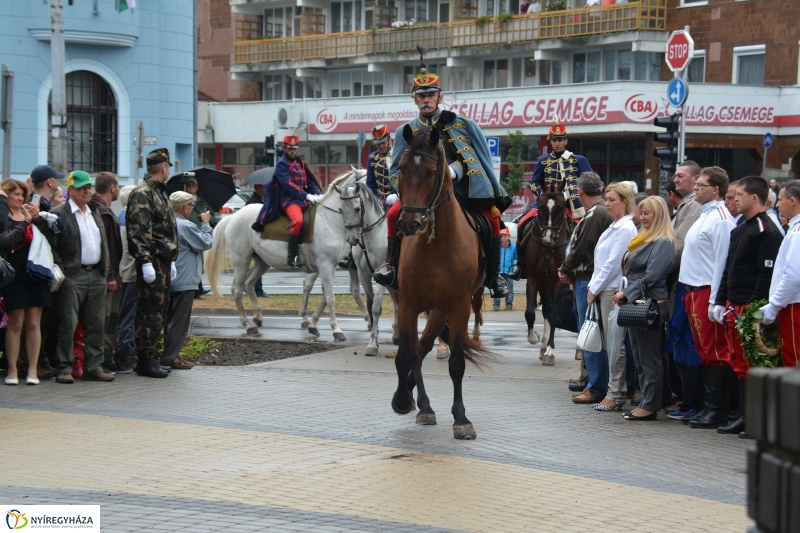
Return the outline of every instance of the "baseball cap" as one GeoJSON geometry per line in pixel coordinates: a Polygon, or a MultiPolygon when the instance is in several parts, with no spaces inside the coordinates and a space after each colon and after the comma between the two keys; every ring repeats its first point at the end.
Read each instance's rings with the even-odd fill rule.
{"type": "Polygon", "coordinates": [[[50,178],[62,179],[66,176],[62,173],[57,172],[54,168],[48,165],[39,165],[32,170],[30,174],[33,182],[37,183],[45,181],[50,178]]]}
{"type": "Polygon", "coordinates": [[[196,197],[193,195],[183,191],[176,191],[170,195],[169,199],[173,207],[180,207],[191,203],[196,201],[196,197]]]}
{"type": "Polygon", "coordinates": [[[169,152],[167,148],[158,148],[148,153],[146,161],[147,166],[151,166],[156,165],[160,163],[167,162],[171,166],[173,166],[170,160],[170,156],[169,152]]]}

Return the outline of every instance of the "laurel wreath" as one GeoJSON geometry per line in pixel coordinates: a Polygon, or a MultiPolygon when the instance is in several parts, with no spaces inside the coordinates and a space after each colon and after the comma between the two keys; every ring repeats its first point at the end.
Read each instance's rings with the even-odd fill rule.
{"type": "Polygon", "coordinates": [[[757,367],[776,368],[779,360],[780,352],[780,341],[778,325],[775,323],[762,327],[763,312],[759,309],[768,304],[767,300],[761,299],[753,302],[744,308],[742,313],[737,320],[737,328],[744,355],[750,367],[757,367]]]}

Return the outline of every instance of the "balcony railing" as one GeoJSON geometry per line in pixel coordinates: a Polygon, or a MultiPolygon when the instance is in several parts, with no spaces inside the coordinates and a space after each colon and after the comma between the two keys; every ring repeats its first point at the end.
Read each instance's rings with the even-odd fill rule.
{"type": "Polygon", "coordinates": [[[475,20],[438,24],[433,23],[394,28],[235,42],[234,63],[240,65],[260,63],[350,57],[374,54],[411,52],[418,44],[428,50],[586,36],[642,30],[666,31],[666,0],[640,0],[619,4],[514,16],[504,24],[497,18],[478,27],[475,20]]]}

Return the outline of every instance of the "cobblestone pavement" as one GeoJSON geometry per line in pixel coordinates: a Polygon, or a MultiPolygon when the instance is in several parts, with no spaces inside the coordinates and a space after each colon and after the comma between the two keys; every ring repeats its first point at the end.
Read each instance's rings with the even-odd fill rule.
{"type": "Polygon", "coordinates": [[[414,416],[393,414],[389,403],[396,384],[392,346],[381,346],[381,357],[366,358],[361,347],[351,345],[335,351],[245,367],[205,368],[174,372],[167,380],[151,380],[124,374],[111,384],[78,382],[70,387],[46,382],[37,387],[0,387],[0,438],[5,452],[0,457],[0,502],[101,504],[103,531],[318,531],[323,532],[556,531],[741,532],[750,524],[744,509],[746,441],[711,431],[693,430],[662,415],[655,423],[626,423],[618,413],[602,413],[572,403],[565,382],[579,368],[566,342],[561,342],[555,367],[543,367],[532,350],[521,345],[495,346],[501,357],[486,370],[469,367],[464,386],[465,406],[479,436],[474,442],[452,439],[452,387],[445,362],[429,356],[422,368],[439,426],[416,426],[414,416]]]}

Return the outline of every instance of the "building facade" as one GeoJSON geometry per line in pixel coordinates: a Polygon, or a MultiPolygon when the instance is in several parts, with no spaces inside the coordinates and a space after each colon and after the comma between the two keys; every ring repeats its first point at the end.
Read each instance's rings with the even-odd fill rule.
{"type": "MultiPolygon", "coordinates": [[[[662,59],[669,34],[689,24],[698,52],[688,71],[689,82],[687,155],[704,165],[720,164],[736,178],[761,171],[761,136],[768,131],[776,137],[779,148],[769,150],[769,167],[794,169],[800,149],[796,119],[800,93],[798,89],[798,10],[776,0],[668,0],[604,1],[586,8],[583,0],[534,2],[526,14],[521,14],[515,0],[385,0],[326,2],[229,0],[234,30],[230,79],[259,86],[260,101],[202,104],[198,115],[200,163],[229,169],[241,175],[263,163],[264,136],[300,135],[306,160],[324,182],[362,162],[369,145],[360,152],[355,142],[357,132],[381,123],[395,128],[416,114],[409,90],[420,60],[414,46],[423,45],[428,68],[442,76],[446,108],[475,119],[489,137],[498,137],[502,161],[510,146],[508,134],[519,129],[525,136],[524,152],[531,172],[536,157],[548,149],[544,136],[555,116],[568,126],[571,150],[585,155],[605,181],[635,180],[643,190],[658,192],[658,162],[653,156],[654,118],[675,112],[666,99],[666,81],[673,76],[662,59]],[[730,31],[732,21],[746,27],[748,18],[761,20],[754,28],[730,31]],[[781,36],[768,28],[780,20],[785,31],[781,36]]],[[[518,198],[516,209],[523,209],[527,199],[518,198]]]]}
{"type": "MultiPolygon", "coordinates": [[[[111,170],[123,178],[134,176],[136,122],[142,120],[144,127],[144,153],[157,146],[169,148],[179,168],[188,169],[194,166],[196,101],[195,58],[195,8],[193,0],[138,0],[135,8],[118,12],[119,0],[63,0],[66,63],[68,170],[79,169],[94,173],[111,170]]],[[[15,73],[13,140],[11,168],[15,177],[25,177],[35,165],[49,163],[51,64],[49,3],[38,0],[7,0],[0,3],[0,62],[15,73]]]]}

